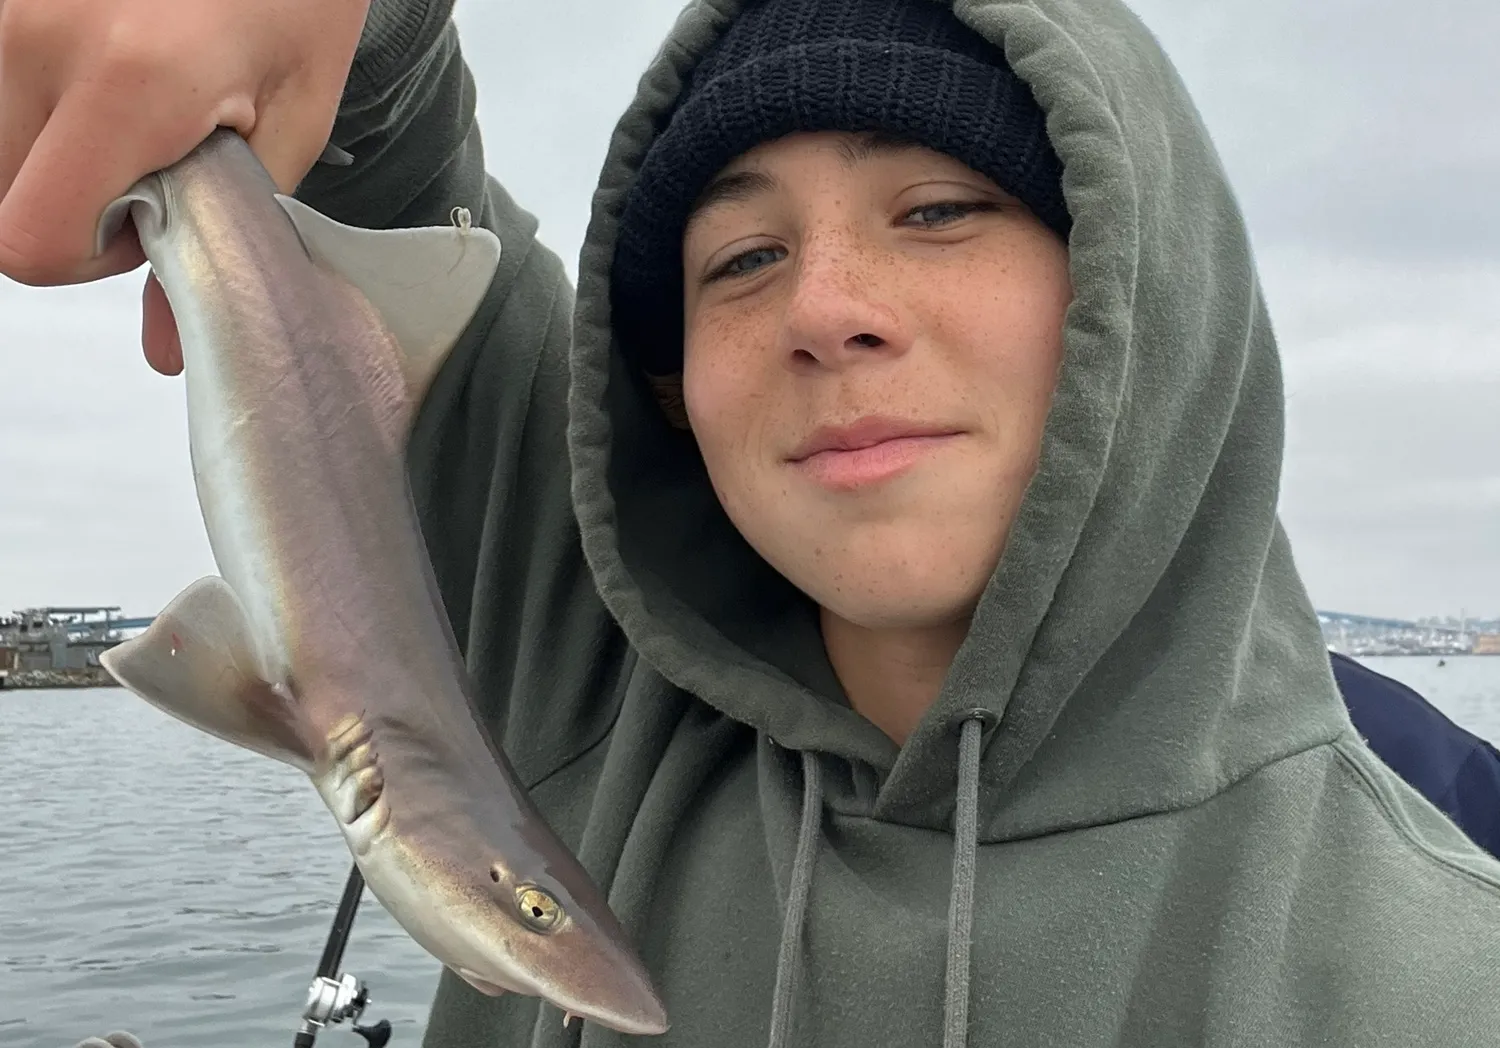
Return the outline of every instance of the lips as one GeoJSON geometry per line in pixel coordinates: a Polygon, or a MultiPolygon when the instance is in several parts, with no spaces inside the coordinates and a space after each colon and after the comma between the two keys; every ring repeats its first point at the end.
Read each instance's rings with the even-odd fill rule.
{"type": "Polygon", "coordinates": [[[848,426],[826,426],[816,430],[787,457],[790,462],[802,462],[822,453],[862,451],[888,442],[907,439],[955,436],[959,431],[951,426],[923,423],[877,416],[867,416],[848,426]]]}
{"type": "Polygon", "coordinates": [[[879,417],[867,417],[849,426],[819,428],[786,459],[794,468],[827,490],[844,493],[875,487],[900,475],[961,435],[962,431],[951,426],[929,424],[879,417]]]}

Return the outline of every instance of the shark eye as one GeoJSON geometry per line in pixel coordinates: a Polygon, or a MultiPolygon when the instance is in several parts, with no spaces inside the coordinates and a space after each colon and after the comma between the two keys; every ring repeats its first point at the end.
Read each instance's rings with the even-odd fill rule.
{"type": "Polygon", "coordinates": [[[545,932],[552,930],[562,917],[562,908],[553,896],[538,887],[527,885],[518,889],[516,897],[519,914],[523,922],[534,931],[545,932]]]}

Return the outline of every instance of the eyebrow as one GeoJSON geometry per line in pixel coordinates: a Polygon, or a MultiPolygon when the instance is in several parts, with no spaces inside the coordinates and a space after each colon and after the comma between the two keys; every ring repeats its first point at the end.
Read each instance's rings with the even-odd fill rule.
{"type": "Polygon", "coordinates": [[[922,148],[919,143],[882,130],[859,134],[852,142],[848,140],[841,141],[838,146],[839,155],[846,169],[851,169],[875,157],[897,155],[915,151],[922,148]]]}
{"type": "Polygon", "coordinates": [[[752,170],[733,173],[716,178],[705,188],[694,203],[689,213],[686,224],[690,225],[704,212],[716,206],[743,201],[759,195],[776,191],[780,184],[774,177],[766,173],[752,170]]]}
{"type": "MultiPolygon", "coordinates": [[[[747,170],[721,176],[711,181],[694,202],[686,221],[688,226],[703,212],[720,205],[745,201],[759,195],[776,191],[781,184],[771,175],[761,171],[747,170]]],[[[860,134],[854,141],[841,141],[838,146],[839,157],[845,169],[852,169],[876,157],[907,153],[921,148],[917,143],[882,131],[860,134]]]]}

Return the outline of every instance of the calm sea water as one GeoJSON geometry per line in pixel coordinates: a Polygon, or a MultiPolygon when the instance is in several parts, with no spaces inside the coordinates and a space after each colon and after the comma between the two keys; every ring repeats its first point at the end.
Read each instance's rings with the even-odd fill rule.
{"type": "MultiPolygon", "coordinates": [[[[123,1027],[137,1033],[149,1048],[289,1047],[349,868],[349,855],[320,800],[300,772],[188,728],[120,688],[68,692],[0,692],[0,1048],[71,1048],[81,1037],[123,1027]]],[[[344,958],[345,968],[366,980],[374,1000],[363,1021],[387,1018],[395,1028],[391,1048],[417,1046],[439,968],[366,893],[344,958]]],[[[318,1048],[362,1048],[365,1042],[341,1028],[320,1035],[318,1048]]]]}
{"type": "MultiPolygon", "coordinates": [[[[348,855],[315,794],[300,773],[190,729],[119,689],[70,692],[0,692],[0,1024],[2,1048],[69,1048],[84,1035],[125,1027],[142,1036],[148,1048],[289,1045],[348,867],[348,855]]],[[[345,957],[345,967],[368,981],[374,1002],[364,1019],[388,1018],[396,1029],[392,1048],[417,1046],[438,966],[410,940],[367,893],[345,957]]],[[[1368,665],[1415,687],[1464,727],[1500,744],[1500,658],[1450,658],[1445,667],[1428,658],[1369,658],[1368,665]]],[[[358,1047],[364,1043],[342,1029],[322,1034],[319,1045],[358,1047]]]]}

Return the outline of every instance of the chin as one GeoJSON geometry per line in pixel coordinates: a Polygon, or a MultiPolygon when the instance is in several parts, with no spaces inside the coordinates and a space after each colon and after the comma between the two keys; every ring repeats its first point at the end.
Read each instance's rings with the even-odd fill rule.
{"type": "Polygon", "coordinates": [[[852,624],[871,630],[903,630],[935,628],[969,619],[999,558],[975,550],[972,556],[934,555],[932,550],[953,550],[952,544],[930,541],[920,555],[876,556],[847,555],[819,561],[816,565],[799,565],[787,576],[797,587],[827,611],[852,624]]]}
{"type": "Polygon", "coordinates": [[[1009,507],[998,500],[953,490],[945,497],[931,494],[871,510],[831,512],[793,497],[729,503],[726,507],[733,522],[758,553],[799,590],[823,608],[849,622],[870,629],[911,629],[953,624],[971,615],[999,560],[1008,527],[1009,507]],[[771,512],[752,512],[759,506],[771,512]]]}
{"type": "Polygon", "coordinates": [[[898,631],[931,629],[965,621],[971,616],[978,598],[967,591],[928,591],[918,592],[891,588],[869,592],[835,591],[821,599],[815,594],[809,594],[826,611],[849,623],[870,631],[898,631]]]}

